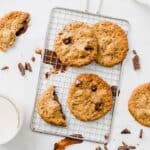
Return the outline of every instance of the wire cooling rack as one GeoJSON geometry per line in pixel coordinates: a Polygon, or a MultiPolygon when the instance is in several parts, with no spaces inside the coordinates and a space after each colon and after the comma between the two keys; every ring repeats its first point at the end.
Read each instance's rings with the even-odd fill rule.
{"type": "MultiPolygon", "coordinates": [[[[73,134],[82,134],[84,140],[102,143],[107,142],[103,135],[110,134],[111,129],[111,125],[113,114],[113,109],[105,116],[103,118],[96,121],[88,122],[83,122],[76,119],[70,112],[67,106],[67,102],[66,101],[69,88],[72,82],[77,75],[83,73],[93,73],[98,75],[101,77],[111,85],[119,86],[119,83],[121,71],[121,64],[114,67],[110,68],[103,67],[95,63],[85,66],[79,68],[69,67],[67,69],[64,73],[60,73],[56,75],[52,76],[47,80],[45,78],[45,74],[52,66],[41,61],[41,68],[39,76],[39,81],[38,85],[36,98],[35,105],[31,121],[31,126],[32,130],[38,132],[47,134],[51,134],[69,137],[73,134]],[[46,89],[49,84],[56,86],[56,92],[58,96],[59,100],[62,105],[63,111],[65,113],[67,120],[67,127],[59,127],[48,124],[41,119],[37,112],[36,104],[42,92],[46,89]]],[[[99,21],[110,21],[119,24],[127,33],[129,25],[127,21],[121,19],[117,19],[113,18],[84,12],[73,10],[61,8],[54,8],[51,13],[49,20],[49,24],[48,26],[45,44],[45,49],[53,49],[53,44],[56,36],[60,29],[65,25],[73,21],[82,21],[91,24],[95,23],[99,21]]],[[[44,58],[49,57],[46,52],[44,58]]],[[[53,58],[52,56],[49,58],[50,62],[53,58]]],[[[56,63],[57,66],[57,60],[56,63]]]]}

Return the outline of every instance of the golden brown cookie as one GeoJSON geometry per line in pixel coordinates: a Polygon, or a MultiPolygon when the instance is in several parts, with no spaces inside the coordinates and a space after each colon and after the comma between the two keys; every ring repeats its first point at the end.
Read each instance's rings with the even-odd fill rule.
{"type": "Polygon", "coordinates": [[[62,112],[62,108],[60,102],[59,104],[58,98],[55,92],[55,87],[53,86],[49,86],[45,91],[38,102],[37,106],[38,112],[42,119],[48,123],[59,126],[65,126],[67,125],[64,113],[62,112]]]}
{"type": "Polygon", "coordinates": [[[70,110],[73,115],[80,120],[85,121],[89,121],[96,120],[102,117],[111,110],[111,109],[113,105],[113,101],[112,92],[110,86],[102,79],[98,76],[94,74],[79,74],[73,83],[69,91],[68,95],[68,99],[67,99],[69,107],[70,110]]]}
{"type": "Polygon", "coordinates": [[[29,20],[30,20],[30,16],[29,13],[25,12],[17,11],[13,11],[9,13],[2,18],[0,20],[0,29],[5,28],[9,29],[14,32],[15,32],[16,35],[20,35],[20,34],[25,32],[28,26],[29,20]]]}
{"type": "Polygon", "coordinates": [[[93,29],[86,24],[81,22],[74,22],[65,26],[62,30],[58,35],[55,41],[54,48],[58,57],[59,57],[62,63],[67,66],[79,66],[77,67],[91,63],[94,59],[95,60],[97,53],[97,40],[94,34],[93,29]]]}
{"type": "Polygon", "coordinates": [[[118,25],[111,22],[100,22],[93,25],[93,27],[95,31],[96,36],[98,40],[98,54],[96,60],[96,62],[102,65],[107,67],[111,67],[117,64],[118,64],[123,61],[127,54],[128,50],[128,41],[127,36],[124,30],[119,26],[118,25]]]}
{"type": "Polygon", "coordinates": [[[5,29],[0,29],[0,51],[6,51],[7,48],[11,47],[14,43],[16,39],[16,36],[14,32],[8,29],[7,29],[3,28],[5,29]]]}
{"type": "Polygon", "coordinates": [[[150,83],[145,83],[145,84],[138,86],[133,92],[130,98],[128,103],[128,107],[129,111],[136,120],[143,125],[150,127],[150,83]]]}

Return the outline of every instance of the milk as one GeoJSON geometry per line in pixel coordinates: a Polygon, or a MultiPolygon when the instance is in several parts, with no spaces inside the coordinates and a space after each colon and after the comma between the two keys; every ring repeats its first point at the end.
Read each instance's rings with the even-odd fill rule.
{"type": "Polygon", "coordinates": [[[139,2],[147,5],[150,6],[150,0],[136,0],[139,2]]]}
{"type": "Polygon", "coordinates": [[[18,129],[19,123],[19,115],[17,111],[17,108],[7,99],[3,97],[0,97],[0,144],[6,143],[7,142],[13,138],[16,134],[18,129]]]}

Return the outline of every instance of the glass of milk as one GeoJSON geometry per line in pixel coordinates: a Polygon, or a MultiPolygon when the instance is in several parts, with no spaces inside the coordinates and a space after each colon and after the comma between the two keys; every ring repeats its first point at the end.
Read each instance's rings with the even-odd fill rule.
{"type": "Polygon", "coordinates": [[[20,129],[22,125],[23,121],[23,111],[15,104],[9,99],[3,96],[0,96],[0,145],[8,143],[10,141],[16,136],[20,129]]]}

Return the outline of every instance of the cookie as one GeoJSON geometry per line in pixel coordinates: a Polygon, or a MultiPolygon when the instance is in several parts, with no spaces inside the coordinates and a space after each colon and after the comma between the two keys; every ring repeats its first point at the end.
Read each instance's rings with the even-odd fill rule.
{"type": "Polygon", "coordinates": [[[98,40],[98,52],[96,60],[97,64],[98,63],[101,65],[108,67],[111,67],[122,62],[126,56],[128,51],[128,41],[127,36],[124,30],[119,26],[111,22],[100,22],[93,25],[93,28],[96,36],[98,40]]]}
{"type": "Polygon", "coordinates": [[[3,28],[5,29],[0,29],[0,51],[6,51],[6,49],[10,47],[15,43],[16,37],[15,33],[8,29],[3,28]]]}
{"type": "Polygon", "coordinates": [[[98,76],[94,74],[79,74],[73,83],[69,91],[67,100],[69,108],[71,112],[74,116],[80,120],[85,121],[91,121],[96,120],[103,117],[105,115],[111,110],[113,105],[113,101],[112,92],[110,86],[102,79],[98,76]]]}
{"type": "Polygon", "coordinates": [[[5,28],[9,29],[14,32],[15,32],[16,36],[17,36],[25,32],[27,29],[30,18],[30,17],[29,13],[25,12],[17,11],[13,11],[9,13],[2,18],[0,20],[0,29],[4,29],[5,28]]]}
{"type": "Polygon", "coordinates": [[[146,126],[150,127],[150,83],[146,83],[142,85],[141,85],[138,87],[133,91],[128,103],[128,107],[129,111],[131,114],[135,119],[136,120],[141,124],[145,126],[146,126]]]}
{"type": "Polygon", "coordinates": [[[62,30],[58,35],[55,41],[54,48],[57,55],[60,59],[63,64],[67,66],[77,66],[77,67],[85,65],[90,63],[95,60],[97,53],[97,40],[95,36],[92,28],[86,24],[81,22],[74,22],[65,26],[62,30]]]}
{"type": "Polygon", "coordinates": [[[48,123],[59,126],[64,126],[64,128],[67,124],[64,113],[62,112],[62,108],[60,102],[59,104],[58,98],[55,92],[55,87],[53,86],[49,86],[45,91],[39,100],[37,106],[38,112],[42,119],[48,123]]]}

